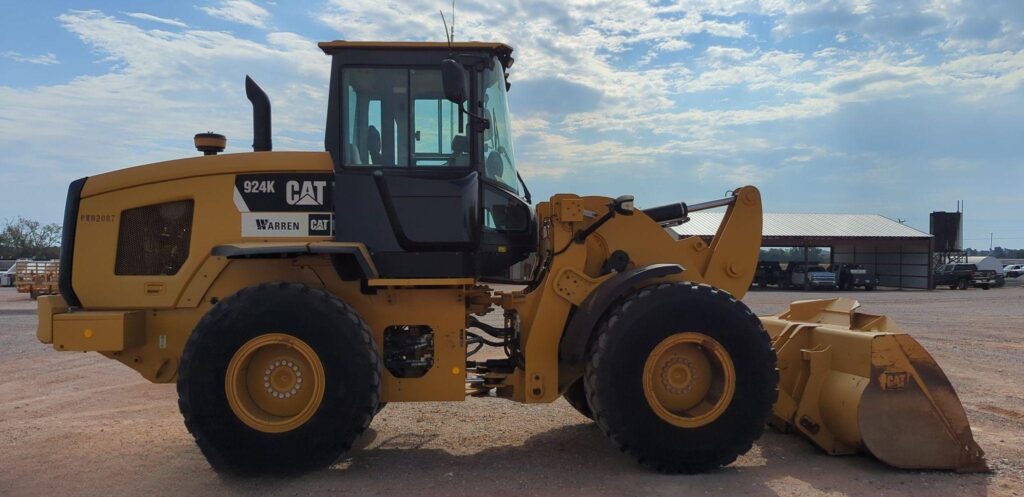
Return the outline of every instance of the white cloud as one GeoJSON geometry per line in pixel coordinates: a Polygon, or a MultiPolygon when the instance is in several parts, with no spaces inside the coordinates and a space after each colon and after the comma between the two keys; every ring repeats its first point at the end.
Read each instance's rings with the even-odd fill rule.
{"type": "Polygon", "coordinates": [[[772,176],[772,172],[765,168],[750,164],[726,164],[715,162],[703,162],[696,167],[695,174],[700,181],[706,181],[721,182],[724,180],[729,183],[738,185],[762,183],[772,176]]]}
{"type": "MultiPolygon", "coordinates": [[[[684,1],[669,5],[652,2],[619,2],[607,0],[569,0],[564,2],[492,3],[478,0],[459,4],[457,37],[463,39],[491,39],[511,42],[517,49],[512,81],[560,79],[599,94],[592,108],[547,116],[552,136],[525,142],[519,156],[582,165],[601,158],[591,151],[606,148],[610,162],[651,163],[673,154],[665,147],[701,154],[687,143],[718,146],[709,153],[737,157],[745,152],[727,146],[748,139],[737,136],[737,128],[828,116],[851,102],[899,98],[921,91],[945,92],[961,98],[985,98],[1021,87],[1015,52],[997,55],[964,54],[935,62],[898,40],[938,31],[945,16],[937,6],[925,5],[917,10],[863,0],[811,4],[781,0],[745,1],[715,0],[684,1]],[[824,46],[811,53],[757,48],[765,43],[751,39],[750,24],[736,15],[769,15],[786,37],[814,29],[835,29],[838,42],[855,38],[873,46],[855,49],[824,46]],[[690,54],[697,33],[727,46],[711,43],[698,57],[690,54]],[[719,101],[702,96],[713,91],[726,95],[719,101]],[[965,68],[974,64],[987,65],[972,71],[965,68]]],[[[437,39],[442,35],[434,4],[426,0],[399,3],[353,0],[332,0],[319,18],[348,39],[437,39]]]]}
{"type": "MultiPolygon", "coordinates": [[[[525,177],[570,178],[584,167],[627,168],[630,173],[684,169],[704,184],[770,182],[789,168],[818,168],[835,160],[856,161],[841,152],[807,144],[805,120],[837,119],[845,108],[930,94],[950,102],[970,101],[995,107],[1004,99],[1017,98],[1024,81],[1024,12],[1001,0],[974,6],[940,0],[801,2],[782,0],[685,0],[668,5],[654,1],[581,0],[513,2],[459,1],[456,38],[506,41],[515,46],[517,60],[512,72],[513,102],[532,102],[515,111],[516,153],[525,177]],[[555,89],[545,97],[574,103],[548,108],[538,103],[538,85],[555,89]],[[780,38],[815,30],[812,38],[781,42],[766,32],[774,25],[780,38]]],[[[329,62],[310,39],[294,33],[271,32],[254,41],[229,33],[191,29],[182,22],[142,13],[124,13],[125,21],[92,11],[64,13],[58,21],[94,51],[107,72],[34,88],[0,88],[0,148],[14,152],[0,159],[2,170],[21,170],[23,165],[66,177],[143,162],[192,154],[190,134],[208,129],[228,134],[230,151],[246,150],[251,134],[249,107],[241,88],[242,75],[250,72],[267,89],[274,104],[274,144],[281,148],[321,150],[329,62]],[[181,29],[146,30],[144,20],[181,29]]],[[[344,39],[440,40],[443,34],[435,0],[329,0],[316,17],[344,39]]],[[[225,0],[198,7],[211,16],[258,27],[272,24],[267,2],[225,0]]],[[[938,161],[937,169],[959,167],[952,161],[938,161]]],[[[864,156],[864,164],[880,164],[879,157],[864,156]]],[[[30,58],[10,51],[3,56],[17,60],[30,58]]]]}
{"type": "Polygon", "coordinates": [[[177,19],[173,19],[165,18],[146,13],[138,12],[121,12],[126,16],[141,20],[154,22],[181,28],[188,28],[187,24],[177,19]]]}
{"type": "Polygon", "coordinates": [[[755,59],[749,60],[753,53],[735,49],[725,49],[718,46],[708,50],[705,66],[707,70],[701,72],[695,78],[681,82],[678,86],[682,91],[689,92],[705,91],[737,86],[744,86],[753,90],[769,88],[785,91],[805,91],[806,87],[800,85],[800,76],[806,75],[815,69],[817,64],[814,60],[806,59],[803,54],[772,51],[764,53],[755,59]]]}
{"type": "Polygon", "coordinates": [[[683,39],[679,38],[675,38],[664,41],[658,44],[657,48],[662,51],[668,51],[668,52],[685,50],[692,47],[692,44],[683,39]]]}
{"type": "Polygon", "coordinates": [[[19,62],[41,65],[55,65],[60,63],[59,59],[53,53],[47,52],[48,53],[32,56],[27,56],[15,51],[5,51],[1,55],[6,58],[19,62]]]}
{"type": "Polygon", "coordinates": [[[743,60],[753,56],[756,51],[749,51],[738,48],[725,47],[721,46],[710,46],[705,49],[705,56],[711,60],[724,59],[739,60],[743,60]]]}
{"type": "Polygon", "coordinates": [[[7,151],[0,159],[0,171],[24,170],[58,184],[74,178],[120,167],[192,155],[191,134],[209,130],[227,134],[230,152],[245,151],[251,142],[251,107],[244,95],[244,76],[251,73],[266,89],[274,105],[274,142],[278,149],[322,150],[323,123],[330,61],[311,41],[292,33],[270,33],[265,42],[245,40],[223,32],[188,30],[173,32],[146,29],[95,11],[70,11],[57,17],[59,22],[99,54],[112,69],[96,76],[78,76],[65,83],[27,88],[0,87],[0,149],[7,151]]]}
{"type": "Polygon", "coordinates": [[[210,16],[259,28],[267,28],[267,22],[270,18],[270,13],[262,7],[248,0],[220,0],[216,7],[199,7],[210,16]]]}

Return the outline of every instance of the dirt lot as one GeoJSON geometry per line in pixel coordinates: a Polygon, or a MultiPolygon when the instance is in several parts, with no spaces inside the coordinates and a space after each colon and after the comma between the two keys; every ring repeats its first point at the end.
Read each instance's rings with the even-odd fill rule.
{"type": "MultiPolygon", "coordinates": [[[[992,474],[974,475],[893,470],[865,456],[827,457],[798,437],[767,432],[754,449],[731,466],[713,474],[677,476],[655,474],[637,466],[613,449],[596,427],[561,400],[552,405],[524,406],[494,399],[471,399],[466,402],[390,405],[379,414],[357,449],[331,469],[292,479],[261,478],[251,479],[222,478],[211,471],[181,423],[173,385],[150,385],[129,369],[95,354],[58,353],[36,341],[32,301],[8,288],[0,289],[0,495],[226,495],[255,493],[277,495],[337,494],[402,496],[505,495],[914,495],[1024,495],[1024,288],[1015,286],[989,291],[880,291],[855,293],[869,312],[886,313],[915,335],[942,365],[962,398],[980,444],[987,452],[992,474]]],[[[760,290],[744,299],[758,313],[776,312],[795,299],[837,295],[760,290]]]]}

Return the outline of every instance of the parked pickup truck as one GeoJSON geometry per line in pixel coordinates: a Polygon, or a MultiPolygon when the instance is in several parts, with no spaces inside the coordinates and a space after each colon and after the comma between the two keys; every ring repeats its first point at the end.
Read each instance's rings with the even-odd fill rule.
{"type": "Polygon", "coordinates": [[[759,261],[754,277],[753,284],[759,287],[763,288],[769,285],[781,285],[781,280],[783,275],[783,271],[779,262],[775,261],[759,261]]]}
{"type": "Polygon", "coordinates": [[[846,290],[850,290],[859,287],[863,287],[867,291],[873,290],[878,286],[879,282],[878,278],[873,271],[861,264],[843,263],[831,264],[828,270],[836,274],[837,285],[839,289],[846,290]]]}
{"type": "Polygon", "coordinates": [[[812,289],[825,289],[834,290],[837,288],[836,275],[817,264],[806,264],[803,262],[791,262],[788,265],[782,277],[780,285],[784,288],[805,288],[812,289]]]}
{"type": "Polygon", "coordinates": [[[987,290],[997,284],[996,272],[993,270],[979,270],[975,264],[946,264],[937,268],[934,274],[933,284],[933,288],[940,286],[949,286],[950,289],[957,289],[964,290],[971,286],[987,290]]]}

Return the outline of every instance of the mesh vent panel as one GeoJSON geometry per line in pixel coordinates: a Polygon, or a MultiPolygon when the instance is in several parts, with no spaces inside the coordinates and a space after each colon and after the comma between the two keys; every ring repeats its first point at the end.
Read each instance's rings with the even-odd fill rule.
{"type": "Polygon", "coordinates": [[[177,273],[188,256],[193,214],[193,200],[184,200],[135,208],[122,211],[120,221],[118,245],[115,266],[115,275],[172,275],[177,273]]]}

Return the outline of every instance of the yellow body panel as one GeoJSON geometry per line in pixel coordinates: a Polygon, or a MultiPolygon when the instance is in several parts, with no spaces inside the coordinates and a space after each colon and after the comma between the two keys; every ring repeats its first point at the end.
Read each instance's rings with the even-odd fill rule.
{"type": "Polygon", "coordinates": [[[53,319],[53,345],[55,349],[69,351],[85,351],[118,352],[141,344],[144,339],[144,316],[142,311],[77,311],[79,312],[57,314],[53,319]]]}
{"type": "Polygon", "coordinates": [[[243,173],[274,172],[332,172],[334,167],[328,152],[249,152],[237,154],[224,154],[180,159],[131,167],[89,177],[81,193],[83,198],[126,188],[187,178],[243,173]]]}
{"type": "Polygon", "coordinates": [[[41,343],[48,344],[53,343],[53,321],[52,317],[56,314],[67,312],[68,308],[67,304],[63,297],[59,295],[40,296],[37,301],[38,315],[39,317],[37,325],[37,338],[41,343]]]}

